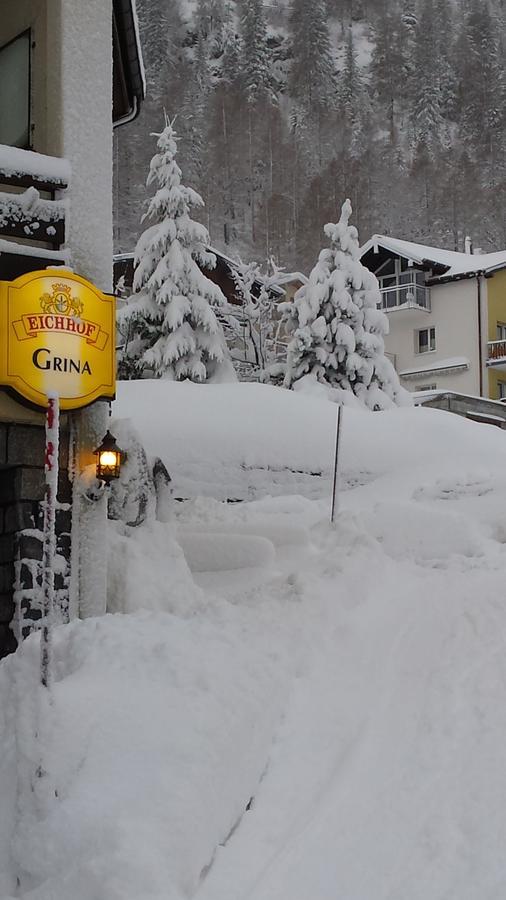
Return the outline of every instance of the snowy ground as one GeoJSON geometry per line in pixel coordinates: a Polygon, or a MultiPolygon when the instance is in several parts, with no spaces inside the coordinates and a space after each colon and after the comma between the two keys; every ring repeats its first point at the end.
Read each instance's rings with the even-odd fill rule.
{"type": "Polygon", "coordinates": [[[59,629],[56,644],[57,669],[53,708],[42,718],[29,690],[36,681],[37,641],[31,638],[17,655],[0,664],[0,896],[39,900],[429,900],[504,900],[505,890],[506,771],[503,746],[506,738],[506,616],[504,597],[506,578],[506,434],[437,410],[407,409],[375,414],[344,410],[342,495],[336,527],[328,526],[328,491],[336,408],[332,403],[258,385],[199,387],[158,382],[127,385],[115,413],[130,416],[153,454],[164,457],[179,492],[195,499],[174,504],[174,520],[133,529],[110,525],[110,615],[59,629]],[[257,499],[231,505],[213,500],[213,486],[219,499],[233,492],[257,499]],[[33,776],[41,762],[47,776],[33,776]]]}

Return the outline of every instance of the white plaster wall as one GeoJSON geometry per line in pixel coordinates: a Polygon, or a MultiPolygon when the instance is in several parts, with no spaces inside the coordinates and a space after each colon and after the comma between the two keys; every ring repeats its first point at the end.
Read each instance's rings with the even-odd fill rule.
{"type": "MultiPolygon", "coordinates": [[[[32,27],[35,44],[32,54],[32,75],[33,149],[38,152],[68,158],[72,169],[67,226],[67,241],[74,269],[106,292],[112,290],[112,0],[0,0],[0,44],[8,40],[28,27],[32,27]]],[[[106,504],[104,500],[94,504],[82,500],[77,526],[81,537],[76,560],[80,608],[81,614],[105,612],[107,547],[106,524],[106,504]]],[[[107,424],[107,403],[98,403],[72,416],[79,448],[79,468],[95,464],[92,450],[102,440],[107,424]]],[[[0,404],[0,417],[17,418],[5,397],[0,404]]]]}
{"type": "Polygon", "coordinates": [[[69,159],[72,167],[72,183],[68,240],[75,270],[104,290],[109,292],[112,287],[112,0],[59,0],[61,12],[61,155],[69,159]]]}
{"type": "MultiPolygon", "coordinates": [[[[60,96],[59,105],[59,146],[54,152],[70,160],[72,171],[67,241],[71,254],[73,268],[105,291],[112,291],[112,265],[113,243],[112,208],[112,0],[50,0],[59,6],[58,38],[61,58],[59,85],[60,96]]],[[[105,612],[107,558],[106,501],[92,504],[83,500],[79,510],[79,607],[81,615],[105,612]]],[[[107,403],[97,403],[74,417],[78,439],[80,469],[95,462],[91,450],[98,445],[107,428],[107,403]]]]}
{"type": "MultiPolygon", "coordinates": [[[[424,384],[436,384],[437,388],[475,395],[479,394],[479,371],[477,289],[476,279],[467,279],[431,287],[431,313],[425,313],[414,310],[392,311],[388,313],[390,332],[385,338],[385,349],[396,356],[396,368],[398,372],[457,356],[466,357],[470,363],[470,368],[464,372],[445,375],[441,373],[420,376],[415,379],[401,379],[403,386],[412,391],[424,384]],[[436,350],[421,354],[415,352],[415,330],[436,326],[436,350]]],[[[482,321],[486,304],[484,296],[482,300],[482,321]]],[[[484,333],[486,339],[486,327],[484,333]]]]}

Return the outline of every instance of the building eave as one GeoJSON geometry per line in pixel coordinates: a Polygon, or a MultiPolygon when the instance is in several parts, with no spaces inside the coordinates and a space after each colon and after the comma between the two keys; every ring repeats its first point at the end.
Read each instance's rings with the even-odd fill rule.
{"type": "Polygon", "coordinates": [[[137,16],[135,4],[135,0],[113,0],[113,54],[114,64],[113,69],[115,104],[116,108],[113,112],[113,126],[117,127],[135,119],[139,112],[141,104],[146,94],[146,83],[137,16]]]}

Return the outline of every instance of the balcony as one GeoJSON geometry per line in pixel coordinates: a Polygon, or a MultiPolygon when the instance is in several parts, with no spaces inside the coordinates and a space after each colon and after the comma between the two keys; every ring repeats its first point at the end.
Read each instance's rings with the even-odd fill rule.
{"type": "Polygon", "coordinates": [[[70,167],[65,160],[0,145],[0,280],[10,280],[28,272],[51,265],[63,265],[68,263],[67,253],[61,248],[65,242],[67,211],[67,193],[70,177],[70,167]]]}
{"type": "Polygon", "coordinates": [[[506,370],[506,340],[495,340],[497,341],[492,341],[487,344],[488,351],[486,363],[487,367],[494,367],[502,370],[506,370]]]}
{"type": "Polygon", "coordinates": [[[381,309],[387,312],[395,310],[415,310],[427,312],[431,312],[431,307],[430,288],[415,281],[409,281],[405,283],[397,283],[391,286],[383,287],[380,290],[382,298],[381,309]]]}

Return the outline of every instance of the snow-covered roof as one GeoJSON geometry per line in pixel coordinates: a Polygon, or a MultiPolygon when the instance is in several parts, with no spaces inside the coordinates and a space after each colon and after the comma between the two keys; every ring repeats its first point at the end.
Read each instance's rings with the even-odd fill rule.
{"type": "Polygon", "coordinates": [[[449,374],[458,371],[468,369],[470,365],[469,360],[465,357],[454,357],[440,360],[430,360],[415,367],[403,370],[398,373],[404,379],[415,378],[420,375],[439,374],[449,374]]]}
{"type": "Polygon", "coordinates": [[[280,285],[284,285],[299,282],[303,285],[308,283],[308,277],[304,274],[300,272],[281,272],[276,275],[276,284],[280,285]]]}
{"type": "Polygon", "coordinates": [[[451,251],[377,234],[374,234],[361,249],[361,259],[370,251],[377,252],[379,247],[416,264],[434,263],[436,267],[444,267],[444,271],[439,271],[436,277],[446,280],[480,272],[488,273],[501,268],[506,268],[506,250],[491,253],[469,254],[455,251],[451,251]]]}

